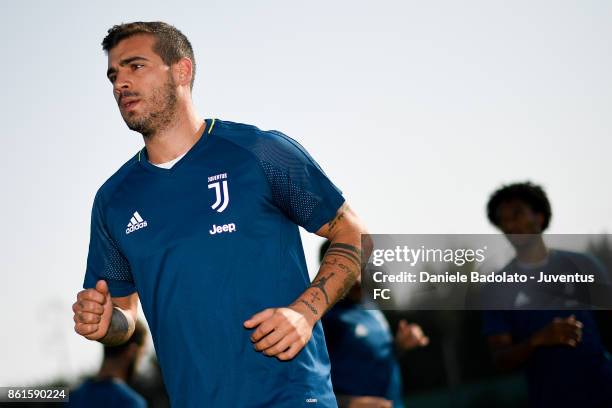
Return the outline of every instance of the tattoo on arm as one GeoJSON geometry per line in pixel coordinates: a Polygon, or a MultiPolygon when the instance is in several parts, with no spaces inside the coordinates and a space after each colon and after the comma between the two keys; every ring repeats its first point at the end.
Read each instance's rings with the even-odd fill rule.
{"type": "Polygon", "coordinates": [[[331,274],[324,276],[321,277],[312,282],[311,287],[312,288],[316,288],[320,290],[323,294],[325,297],[326,305],[330,304],[329,298],[326,290],[325,287],[326,282],[336,273],[332,272],[331,274]]]}
{"type": "Polygon", "coordinates": [[[360,259],[360,250],[355,246],[343,243],[334,243],[330,245],[326,255],[333,256],[329,263],[335,266],[345,272],[344,279],[342,285],[338,290],[336,294],[336,298],[339,299],[347,293],[353,284],[356,276],[360,271],[361,264],[360,259]],[[343,259],[349,261],[352,265],[348,265],[342,262],[343,259]]]}
{"type": "Polygon", "coordinates": [[[119,345],[127,341],[132,334],[135,328],[135,323],[133,319],[129,318],[120,310],[116,307],[114,307],[112,313],[111,322],[105,336],[98,340],[101,343],[108,346],[114,346],[119,345]]]}
{"type": "Polygon", "coordinates": [[[329,258],[324,260],[322,264],[323,265],[327,265],[327,266],[339,268],[342,272],[347,273],[355,273],[354,268],[350,265],[346,265],[340,260],[335,256],[330,256],[329,258]]]}
{"type": "Polygon", "coordinates": [[[299,302],[303,303],[314,315],[318,315],[318,311],[317,310],[313,305],[306,301],[302,299],[300,299],[299,302]]]}
{"type": "Polygon", "coordinates": [[[317,288],[324,294],[327,306],[329,307],[347,293],[350,288],[353,284],[360,267],[359,249],[352,245],[341,243],[332,243],[326,253],[322,264],[329,267],[334,267],[336,271],[315,280],[311,285],[312,288],[317,288]],[[344,275],[343,281],[341,287],[337,290],[335,298],[333,302],[330,301],[325,285],[328,279],[341,271],[344,275]]]}
{"type": "Polygon", "coordinates": [[[315,280],[311,283],[308,293],[304,297],[310,296],[308,301],[303,298],[297,300],[294,304],[301,303],[316,316],[320,315],[319,310],[313,305],[320,303],[320,292],[325,300],[325,306],[323,312],[333,305],[337,301],[346,294],[354,282],[360,266],[359,257],[359,249],[351,245],[340,243],[335,243],[330,246],[322,262],[322,267],[327,267],[323,273],[323,275],[319,274],[315,280]],[[330,298],[326,286],[329,280],[335,276],[339,276],[342,280],[341,286],[337,289],[336,296],[330,298]]]}
{"type": "Polygon", "coordinates": [[[313,292],[310,292],[311,297],[310,300],[311,303],[314,303],[320,300],[319,293],[315,291],[311,291],[313,292]]]}
{"type": "Polygon", "coordinates": [[[330,245],[329,249],[327,250],[326,255],[337,255],[342,256],[355,263],[359,268],[360,264],[361,266],[360,253],[359,249],[354,246],[348,244],[340,243],[335,243],[330,245]]]}
{"type": "Polygon", "coordinates": [[[337,290],[336,297],[337,300],[341,299],[342,297],[346,295],[346,294],[355,282],[355,280],[354,276],[350,274],[346,274],[343,281],[342,286],[337,290]]]}
{"type": "Polygon", "coordinates": [[[345,211],[345,209],[344,204],[343,206],[339,211],[339,212],[328,224],[329,232],[332,232],[336,226],[344,217],[345,211]]]}

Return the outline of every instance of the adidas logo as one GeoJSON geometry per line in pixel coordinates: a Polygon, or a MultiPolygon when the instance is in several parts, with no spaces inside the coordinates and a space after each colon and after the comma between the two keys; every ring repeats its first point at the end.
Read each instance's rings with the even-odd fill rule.
{"type": "Polygon", "coordinates": [[[130,233],[139,229],[147,227],[147,221],[143,220],[142,218],[136,210],[133,215],[130,221],[127,225],[126,231],[126,235],[130,233]]]}

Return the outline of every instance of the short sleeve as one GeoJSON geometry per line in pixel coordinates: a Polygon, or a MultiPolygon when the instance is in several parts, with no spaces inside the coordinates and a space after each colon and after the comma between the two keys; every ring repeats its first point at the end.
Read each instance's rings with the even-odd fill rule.
{"type": "Polygon", "coordinates": [[[91,218],[91,231],[86,271],[83,286],[85,288],[94,288],[98,280],[106,280],[112,297],[120,297],[130,295],[136,291],[129,262],[121,252],[108,232],[103,216],[99,194],[97,194],[94,203],[91,218]]]}
{"type": "Polygon", "coordinates": [[[485,336],[489,336],[498,335],[506,333],[511,333],[511,326],[507,318],[507,311],[497,310],[492,310],[490,311],[483,311],[482,316],[482,320],[483,324],[482,331],[485,336]]]}
{"type": "Polygon", "coordinates": [[[342,193],[332,182],[318,164],[298,142],[279,132],[269,131],[263,140],[253,149],[258,158],[272,191],[273,202],[280,209],[294,222],[310,232],[315,232],[323,225],[333,219],[344,200],[342,193]]]}

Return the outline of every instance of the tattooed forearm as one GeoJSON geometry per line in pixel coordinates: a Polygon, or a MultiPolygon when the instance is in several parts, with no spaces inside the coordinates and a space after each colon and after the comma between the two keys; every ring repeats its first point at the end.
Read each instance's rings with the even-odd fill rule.
{"type": "Polygon", "coordinates": [[[326,290],[325,287],[326,282],[334,275],[333,271],[331,274],[324,276],[319,277],[319,278],[312,282],[311,287],[311,288],[315,288],[320,290],[323,294],[325,298],[326,304],[327,305],[331,304],[326,290]]]}
{"type": "Polygon", "coordinates": [[[108,346],[114,346],[119,345],[127,341],[131,336],[135,328],[135,323],[132,318],[127,316],[118,308],[114,306],[110,324],[107,332],[105,336],[98,340],[101,343],[108,346]]]}
{"type": "Polygon", "coordinates": [[[323,286],[322,290],[324,294],[327,308],[335,303],[345,295],[354,283],[360,271],[360,266],[361,262],[359,257],[360,251],[357,247],[344,243],[332,243],[326,253],[323,260],[321,272],[326,271],[332,271],[330,275],[326,275],[322,283],[321,278],[317,278],[311,286],[319,288],[325,284],[333,275],[338,274],[342,277],[342,280],[337,282],[334,286],[335,295],[332,300],[323,286]]]}
{"type": "Polygon", "coordinates": [[[344,297],[348,292],[352,286],[355,282],[355,277],[347,274],[344,278],[341,287],[337,290],[336,295],[336,301],[337,301],[344,297]]]}
{"type": "Polygon", "coordinates": [[[310,302],[314,304],[320,300],[319,293],[316,291],[311,291],[310,294],[310,302]]]}
{"type": "Polygon", "coordinates": [[[333,219],[319,228],[317,235],[328,239],[330,244],[323,258],[318,274],[312,283],[300,296],[294,303],[297,309],[309,319],[313,316],[308,311],[312,305],[319,314],[315,317],[318,319],[350,290],[352,286],[358,278],[362,267],[362,261],[367,252],[362,253],[361,247],[364,243],[362,236],[367,235],[367,231],[359,219],[345,202],[333,219]]]}
{"type": "Polygon", "coordinates": [[[303,304],[316,316],[318,315],[318,312],[316,308],[310,303],[302,299],[300,299],[297,301],[303,304]]]}
{"type": "Polygon", "coordinates": [[[326,253],[326,255],[337,255],[342,256],[349,260],[353,262],[358,266],[361,266],[360,253],[359,249],[354,246],[348,244],[340,243],[332,243],[326,253]]]}
{"type": "Polygon", "coordinates": [[[334,256],[330,256],[322,262],[322,266],[331,267],[335,267],[341,270],[342,272],[352,274],[356,276],[357,272],[359,271],[355,271],[355,267],[351,265],[345,265],[342,260],[334,256]]]}

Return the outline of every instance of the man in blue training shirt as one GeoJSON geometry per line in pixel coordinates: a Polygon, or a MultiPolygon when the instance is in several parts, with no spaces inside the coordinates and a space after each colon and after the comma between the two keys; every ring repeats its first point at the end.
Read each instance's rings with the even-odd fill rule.
{"type": "Polygon", "coordinates": [[[102,408],[113,407],[136,408],[146,408],[147,404],[144,398],[126,384],[133,379],[138,363],[144,351],[147,335],[147,331],[141,322],[137,320],[134,332],[128,341],[120,345],[114,346],[104,346],[104,357],[100,369],[95,377],[84,381],[78,388],[70,392],[69,401],[66,406],[72,408],[102,408]]]}
{"type": "MultiPolygon", "coordinates": [[[[595,408],[612,407],[612,364],[602,343],[592,312],[588,310],[569,310],[564,306],[562,310],[506,310],[484,311],[483,316],[483,328],[492,352],[495,364],[504,371],[523,366],[526,371],[530,407],[576,407],[595,408]]],[[[492,194],[487,207],[489,220],[507,235],[516,251],[516,256],[504,269],[507,273],[536,274],[542,272],[546,275],[563,274],[597,274],[597,280],[605,282],[607,277],[604,269],[597,260],[584,254],[547,248],[542,238],[543,231],[548,227],[551,216],[550,204],[542,188],[530,183],[517,183],[501,188],[492,194]]],[[[521,292],[515,290],[505,294],[508,299],[501,299],[509,309],[525,309],[544,308],[548,305],[568,306],[572,304],[561,304],[549,294],[536,291],[521,292]]],[[[568,293],[577,289],[568,285],[564,302],[573,302],[577,294],[568,293]]]]}
{"type": "Polygon", "coordinates": [[[278,132],[220,120],[200,119],[190,97],[195,73],[194,53],[187,38],[175,28],[162,22],[136,22],[112,27],[102,44],[109,57],[107,75],[122,116],[129,128],[142,134],[146,145],[100,187],[93,203],[89,252],[83,288],[73,306],[76,332],[89,339],[108,344],[121,344],[132,335],[139,299],[149,324],[172,406],[251,407],[336,407],[329,374],[329,363],[320,318],[349,289],[360,269],[362,223],[345,202],[339,191],[307,152],[295,141],[278,132]],[[331,247],[314,281],[310,284],[297,225],[331,240],[331,247]]]}

